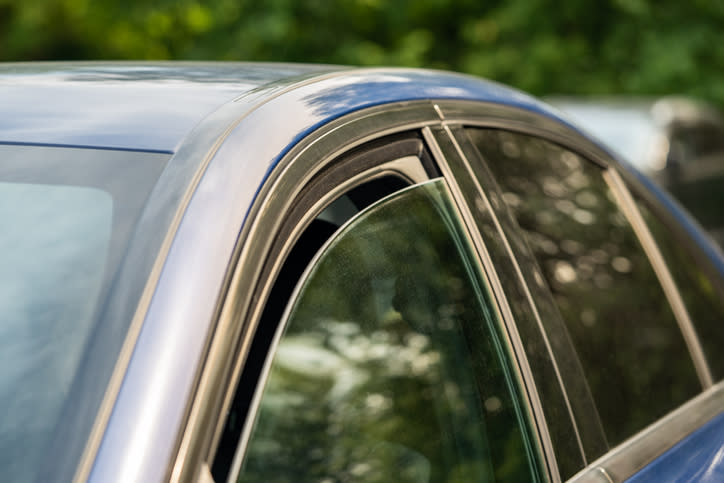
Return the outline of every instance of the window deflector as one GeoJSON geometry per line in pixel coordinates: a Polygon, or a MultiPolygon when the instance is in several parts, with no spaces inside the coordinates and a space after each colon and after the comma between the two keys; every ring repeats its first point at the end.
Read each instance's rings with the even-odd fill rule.
{"type": "Polygon", "coordinates": [[[407,181],[412,184],[421,183],[428,180],[428,176],[418,157],[416,156],[406,156],[401,158],[379,165],[372,169],[363,172],[351,177],[328,191],[325,195],[315,202],[313,206],[308,212],[309,215],[316,216],[334,200],[353,188],[362,184],[381,177],[388,176],[397,176],[407,181]]]}
{"type": "MultiPolygon", "coordinates": [[[[442,303],[452,304],[451,299],[446,302],[443,294],[452,293],[450,287],[445,290],[432,290],[432,286],[425,287],[425,283],[414,285],[409,294],[399,287],[406,286],[405,277],[391,267],[403,253],[419,251],[418,255],[430,262],[416,265],[408,260],[401,260],[402,271],[417,271],[417,275],[409,278],[412,282],[429,276],[428,272],[436,274],[433,285],[437,284],[437,289],[442,289],[441,283],[446,280],[444,274],[449,270],[458,270],[455,286],[467,279],[472,288],[471,296],[465,297],[466,303],[461,305],[468,305],[470,300],[477,300],[477,308],[457,308],[476,317],[474,324],[459,323],[459,328],[453,321],[465,319],[462,315],[448,314],[445,324],[453,324],[446,328],[459,335],[465,334],[460,342],[473,345],[482,343],[488,351],[486,356],[475,355],[461,364],[456,363],[454,372],[446,371],[445,385],[457,383],[455,379],[461,374],[465,377],[478,380],[471,386],[460,385],[463,389],[462,393],[472,397],[466,398],[459,395],[458,398],[469,402],[467,409],[474,412],[480,410],[475,420],[481,424],[471,432],[478,436],[473,437],[472,443],[478,438],[477,447],[487,446],[481,438],[485,438],[485,420],[482,410],[483,406],[489,414],[488,423],[499,429],[495,436],[500,437],[500,428],[506,428],[505,431],[512,430],[506,441],[511,444],[520,446],[520,463],[527,461],[528,465],[517,465],[525,468],[527,477],[530,478],[537,474],[537,466],[534,461],[522,418],[521,410],[514,397],[516,389],[504,362],[500,344],[495,342],[497,329],[491,317],[491,311],[485,307],[485,303],[490,303],[481,291],[481,286],[477,280],[479,276],[472,274],[476,269],[469,254],[470,248],[464,248],[467,243],[461,228],[451,204],[443,181],[438,180],[401,191],[372,206],[346,224],[330,241],[310,265],[297,287],[280,325],[275,335],[271,353],[275,354],[273,364],[271,356],[267,358],[261,384],[256,387],[265,389],[257,389],[252,404],[252,412],[255,413],[260,406],[263,392],[275,382],[275,374],[279,374],[278,360],[280,352],[293,350],[281,343],[290,339],[290,330],[294,331],[294,326],[305,311],[308,318],[320,319],[319,312],[325,310],[324,305],[327,304],[326,310],[339,314],[356,314],[356,311],[344,312],[350,308],[343,308],[340,313],[335,306],[339,303],[339,299],[333,297],[331,302],[324,298],[314,299],[316,290],[316,296],[328,293],[317,290],[327,281],[335,280],[331,287],[335,288],[341,285],[349,285],[345,288],[356,287],[360,280],[354,277],[352,282],[348,281],[347,271],[343,270],[343,277],[339,278],[337,263],[328,261],[339,250],[346,255],[343,259],[353,258],[354,250],[349,252],[349,247],[360,245],[368,247],[367,254],[380,250],[381,258],[360,256],[357,260],[360,263],[347,269],[361,276],[368,275],[367,269],[380,276],[369,278],[367,288],[384,294],[382,303],[388,306],[380,312],[380,299],[376,303],[366,304],[359,310],[363,310],[387,314],[380,319],[383,323],[399,324],[392,333],[388,331],[387,336],[391,337],[400,331],[409,330],[409,325],[415,329],[407,335],[418,341],[428,340],[427,332],[437,330],[435,324],[443,324],[443,318],[438,320],[431,316],[431,311],[415,311],[420,308],[420,304],[408,306],[408,309],[400,309],[404,314],[408,314],[407,320],[417,322],[405,325],[403,318],[397,310],[404,299],[418,297],[420,289],[427,295],[420,300],[438,297],[442,303]],[[400,229],[404,230],[407,225],[432,229],[429,225],[437,225],[436,240],[441,236],[447,239],[442,241],[449,244],[448,249],[440,253],[430,252],[429,247],[424,247],[424,237],[396,237],[392,239],[392,245],[399,245],[390,247],[390,240],[385,237],[385,223],[390,223],[389,233],[396,233],[400,229]],[[482,386],[493,388],[497,380],[498,390],[495,396],[479,399],[484,396],[480,393],[482,386]],[[314,311],[310,312],[306,303],[310,297],[314,302],[314,311]],[[404,205],[412,202],[412,206],[420,207],[421,212],[417,213],[404,205]],[[394,210],[399,208],[398,217],[386,218],[394,210]],[[449,257],[456,258],[455,251],[459,257],[457,269],[454,262],[449,257]],[[424,223],[420,224],[421,217],[433,216],[424,223]],[[500,414],[507,414],[508,420],[504,421],[500,419],[500,414]],[[440,255],[446,256],[445,263],[440,264],[440,255]],[[481,377],[486,379],[485,384],[481,385],[481,377]],[[469,364],[467,373],[464,369],[466,363],[469,364]],[[436,271],[434,266],[435,262],[439,264],[436,271]],[[392,305],[394,299],[397,306],[392,305]],[[389,316],[394,319],[390,323],[389,316]]],[[[234,480],[242,464],[242,455],[247,452],[252,431],[259,431],[247,423],[233,463],[230,482],[234,480]]],[[[436,334],[431,344],[440,345],[451,336],[443,331],[436,334]]],[[[460,352],[459,347],[454,351],[438,353],[436,357],[442,360],[460,352]]],[[[449,409],[440,409],[444,405],[437,408],[438,412],[448,414],[447,421],[457,419],[449,409]]],[[[366,327],[379,336],[379,332],[385,327],[366,327]]],[[[472,426],[469,424],[459,425],[454,423],[452,429],[472,426]]],[[[478,476],[493,471],[479,468],[478,476]]],[[[322,322],[315,321],[314,324],[321,324],[313,329],[305,328],[312,331],[320,329],[322,322]]],[[[350,300],[357,304],[361,298],[355,295],[350,300]]],[[[264,414],[262,408],[260,413],[255,416],[263,418],[264,414]]],[[[464,438],[461,435],[464,430],[460,429],[460,434],[454,438],[464,438]]],[[[343,290],[339,295],[344,299],[345,295],[343,290]]],[[[423,465],[417,467],[417,471],[422,471],[423,465]]],[[[502,446],[499,441],[495,441],[496,446],[502,446]]],[[[464,288],[458,287],[454,291],[464,290],[464,288]]],[[[404,347],[400,346],[397,351],[403,351],[404,347]]],[[[453,305],[444,305],[449,310],[453,305]]],[[[349,351],[354,350],[355,346],[350,346],[349,351]]],[[[287,410],[286,415],[294,412],[287,410]]],[[[383,395],[377,395],[382,401],[383,395]]],[[[417,399],[425,399],[418,395],[417,399]]],[[[378,320],[373,314],[372,319],[378,320]]],[[[365,250],[360,250],[364,256],[365,250]]],[[[496,466],[496,476],[499,471],[496,466]]],[[[384,359],[386,363],[391,361],[384,359]]],[[[265,402],[268,396],[264,396],[265,402]]]]}

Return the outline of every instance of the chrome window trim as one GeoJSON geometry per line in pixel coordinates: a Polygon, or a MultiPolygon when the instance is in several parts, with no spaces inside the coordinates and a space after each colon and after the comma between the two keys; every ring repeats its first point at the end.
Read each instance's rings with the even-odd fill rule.
{"type": "MultiPolygon", "coordinates": [[[[513,364],[517,378],[527,396],[523,398],[531,421],[535,427],[536,443],[544,458],[548,476],[553,483],[561,481],[549,432],[528,360],[503,286],[497,275],[497,270],[494,265],[487,245],[483,239],[474,216],[469,207],[450,162],[438,142],[445,140],[451,143],[468,176],[473,180],[480,196],[494,221],[496,230],[505,238],[488,198],[472,172],[465,157],[446,125],[434,133],[429,127],[423,128],[423,134],[447,181],[455,202],[472,237],[472,243],[475,248],[491,293],[496,301],[496,316],[504,326],[506,350],[513,356],[517,364],[513,364]]],[[[508,257],[514,260],[508,252],[508,257]]]]}
{"type": "Polygon", "coordinates": [[[710,388],[713,384],[713,379],[695,328],[679,291],[657,244],[654,239],[633,198],[619,174],[615,170],[608,168],[603,174],[605,180],[624,215],[628,220],[641,244],[660,282],[666,297],[672,309],[694,364],[698,378],[704,389],[710,388]]]}
{"type": "Polygon", "coordinates": [[[710,387],[702,393],[611,450],[605,455],[593,462],[587,467],[568,481],[572,483],[584,483],[592,481],[601,481],[591,478],[598,472],[602,472],[609,476],[612,482],[624,481],[687,436],[722,412],[724,405],[724,380],[710,387]]]}
{"type": "MultiPolygon", "coordinates": [[[[271,272],[265,280],[258,280],[265,267],[274,233],[278,232],[285,214],[289,212],[293,201],[310,179],[337,158],[352,149],[386,135],[416,130],[439,121],[427,100],[374,107],[342,117],[322,127],[300,142],[281,160],[261,189],[247,216],[248,221],[243,227],[236,244],[236,251],[219,304],[217,321],[198,380],[196,394],[190,403],[185,427],[180,434],[180,441],[171,472],[170,482],[195,481],[200,464],[211,460],[219,429],[223,425],[218,416],[228,411],[235,389],[234,384],[228,385],[228,381],[237,381],[249,350],[255,329],[261,316],[262,303],[268,295],[277,273],[271,272]],[[224,394],[218,395],[215,389],[219,384],[227,388],[224,394]],[[206,429],[210,425],[214,428],[211,432],[206,429]]],[[[278,270],[281,259],[285,258],[295,241],[290,239],[275,256],[278,262],[273,267],[278,270]]]]}

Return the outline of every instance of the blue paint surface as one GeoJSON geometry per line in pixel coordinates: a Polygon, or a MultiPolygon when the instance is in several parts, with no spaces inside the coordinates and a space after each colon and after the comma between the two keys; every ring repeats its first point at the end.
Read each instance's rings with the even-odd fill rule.
{"type": "Polygon", "coordinates": [[[686,482],[719,483],[724,482],[724,412],[681,441],[629,479],[627,481],[631,483],[656,482],[686,482]]]}

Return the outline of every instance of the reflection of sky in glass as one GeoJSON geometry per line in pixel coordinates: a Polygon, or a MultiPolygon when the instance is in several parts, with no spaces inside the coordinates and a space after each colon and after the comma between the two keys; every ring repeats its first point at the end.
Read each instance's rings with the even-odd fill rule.
{"type": "Polygon", "coordinates": [[[41,454],[54,428],[88,334],[103,276],[111,229],[113,206],[111,197],[103,191],[81,187],[12,183],[0,183],[0,404],[3,414],[0,424],[0,466],[11,481],[31,480],[37,465],[27,457],[28,453],[41,454]]]}
{"type": "Polygon", "coordinates": [[[644,171],[656,169],[656,166],[649,166],[649,158],[658,129],[648,110],[622,107],[573,104],[560,103],[559,107],[565,111],[584,128],[633,165],[644,171]]]}

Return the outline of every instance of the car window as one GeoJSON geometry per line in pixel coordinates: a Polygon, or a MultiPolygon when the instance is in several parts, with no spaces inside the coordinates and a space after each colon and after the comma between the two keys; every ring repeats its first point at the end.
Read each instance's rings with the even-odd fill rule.
{"type": "Polygon", "coordinates": [[[526,413],[520,402],[520,390],[512,374],[500,338],[496,316],[443,181],[437,180],[398,192],[362,212],[331,239],[303,278],[270,361],[268,377],[242,464],[237,458],[236,467],[242,466],[237,481],[383,481],[394,475],[397,481],[528,481],[540,479],[539,464],[530,436],[526,413]]]}
{"type": "Polygon", "coordinates": [[[696,329],[715,381],[724,379],[724,353],[721,349],[724,345],[724,296],[721,289],[695,259],[684,243],[680,243],[678,239],[654,213],[643,200],[637,200],[639,208],[655,239],[667,263],[696,329]]]}
{"type": "MultiPolygon", "coordinates": [[[[117,278],[146,200],[168,159],[167,154],[104,150],[0,144],[0,322],[0,405],[4,413],[0,425],[0,472],[9,481],[39,481],[72,479],[108,384],[131,317],[114,318],[107,313],[110,288],[117,278]]],[[[137,300],[129,295],[127,310],[133,314],[137,300]]],[[[145,254],[151,261],[155,255],[150,244],[145,254]]],[[[139,267],[139,276],[145,281],[144,270],[148,267],[139,267]]]]}
{"type": "Polygon", "coordinates": [[[598,166],[553,143],[526,135],[496,130],[470,129],[468,133],[500,184],[504,199],[527,236],[528,243],[536,258],[565,323],[583,369],[609,444],[614,446],[697,394],[701,389],[694,366],[676,320],[653,270],[633,230],[617,206],[598,166]]]}
{"type": "Polygon", "coordinates": [[[101,285],[109,246],[113,208],[112,199],[107,192],[93,188],[0,182],[0,217],[4,227],[0,240],[0,265],[7,276],[0,278],[0,312],[3,322],[0,326],[0,407],[4,408],[4,416],[0,422],[0,468],[14,479],[25,480],[35,473],[35,465],[26,464],[25,451],[30,448],[40,451],[52,433],[61,412],[64,394],[70,386],[92,326],[92,319],[101,285]]]}

